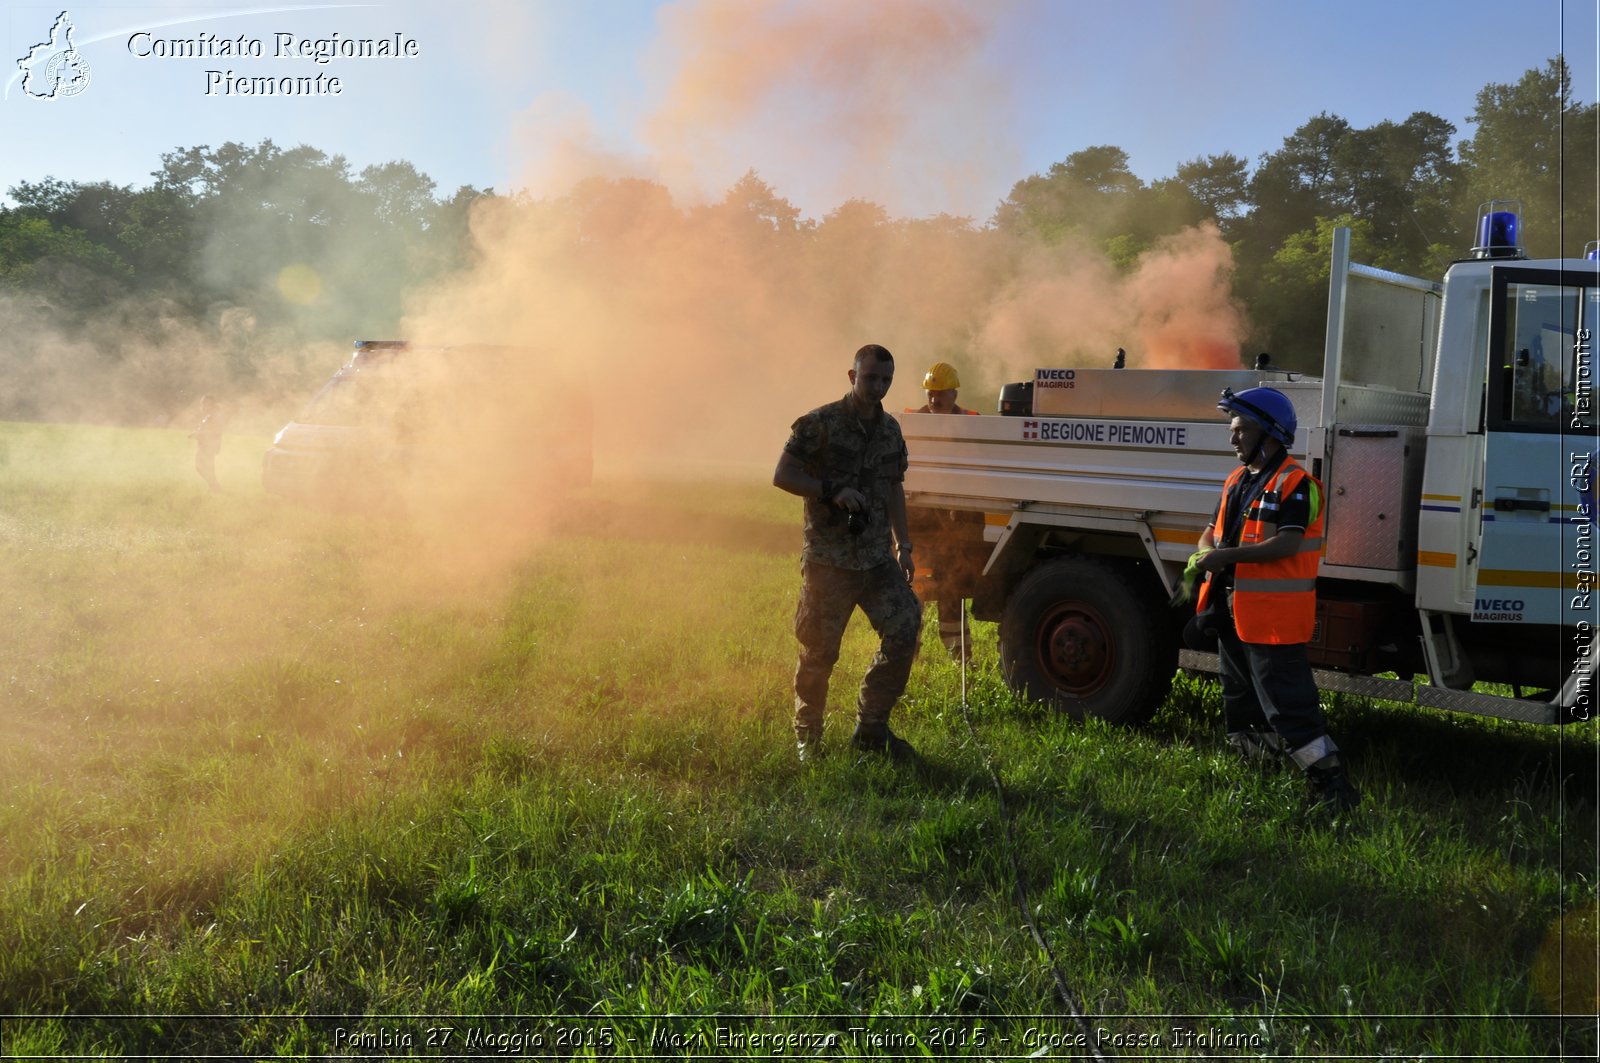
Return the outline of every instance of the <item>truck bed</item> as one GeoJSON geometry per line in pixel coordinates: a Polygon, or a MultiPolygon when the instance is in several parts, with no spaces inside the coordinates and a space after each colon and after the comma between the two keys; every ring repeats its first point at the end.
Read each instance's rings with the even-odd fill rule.
{"type": "Polygon", "coordinates": [[[1076,511],[1091,510],[1149,521],[1165,561],[1185,561],[1214,510],[1221,482],[1236,464],[1226,424],[1185,421],[1127,421],[1052,417],[1042,418],[989,415],[955,417],[909,413],[899,418],[911,457],[906,486],[908,505],[984,512],[992,525],[1003,526],[1017,510],[1060,507],[1076,511]]]}
{"type": "Polygon", "coordinates": [[[1052,412],[1034,416],[905,414],[899,419],[911,455],[906,487],[909,506],[983,512],[994,540],[1020,510],[1059,526],[1074,519],[1131,521],[1146,526],[1158,557],[1170,566],[1183,564],[1215,510],[1221,484],[1237,465],[1226,424],[1214,410],[1222,386],[1272,384],[1292,397],[1302,424],[1290,453],[1323,482],[1329,511],[1323,576],[1411,588],[1415,566],[1416,514],[1425,441],[1427,394],[1358,385],[1341,385],[1332,408],[1341,421],[1322,428],[1323,383],[1313,379],[1285,379],[1235,371],[1040,370],[1034,404],[1052,412]],[[1045,372],[1073,372],[1072,388],[1047,388],[1045,372]],[[1127,416],[1129,411],[1166,411],[1167,419],[1127,416]]]}

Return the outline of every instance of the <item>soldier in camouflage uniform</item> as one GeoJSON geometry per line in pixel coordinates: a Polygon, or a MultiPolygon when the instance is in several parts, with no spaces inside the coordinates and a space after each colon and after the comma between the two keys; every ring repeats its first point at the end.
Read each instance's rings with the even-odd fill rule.
{"type": "Polygon", "coordinates": [[[889,729],[890,712],[906,686],[920,633],[921,607],[909,584],[915,568],[908,531],[903,481],[909,458],[898,423],[881,406],[893,378],[893,357],[887,349],[871,343],[859,349],[850,372],[851,390],[843,399],[811,411],[795,421],[774,475],[775,486],[805,499],[802,587],[794,628],[801,647],[795,678],[795,728],[801,760],[820,753],[828,683],[848,620],[858,605],[882,640],[859,690],[854,747],[903,759],[914,755],[912,748],[889,729]]]}

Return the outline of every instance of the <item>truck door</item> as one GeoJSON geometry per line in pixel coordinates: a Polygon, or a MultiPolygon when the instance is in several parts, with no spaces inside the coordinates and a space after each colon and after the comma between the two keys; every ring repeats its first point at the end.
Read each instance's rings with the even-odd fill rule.
{"type": "Polygon", "coordinates": [[[1600,316],[1600,291],[1593,272],[1495,268],[1491,294],[1488,383],[1484,413],[1486,448],[1481,489],[1481,540],[1475,563],[1474,621],[1530,624],[1572,624],[1594,622],[1594,476],[1600,475],[1600,460],[1595,453],[1593,331],[1600,316]]]}

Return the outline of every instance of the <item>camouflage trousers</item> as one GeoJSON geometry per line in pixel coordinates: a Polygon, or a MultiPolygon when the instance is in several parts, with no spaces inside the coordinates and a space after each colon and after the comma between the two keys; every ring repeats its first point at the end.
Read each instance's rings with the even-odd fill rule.
{"type": "Polygon", "coordinates": [[[972,651],[972,639],[966,613],[965,601],[959,598],[953,599],[940,598],[935,601],[938,620],[938,631],[941,642],[952,658],[959,660],[970,660],[972,651]]]}
{"type": "Polygon", "coordinates": [[[842,637],[854,609],[859,606],[879,636],[881,644],[862,681],[857,700],[857,727],[870,734],[886,729],[892,708],[906,687],[918,643],[923,608],[897,565],[890,561],[867,570],[851,570],[809,561],[802,568],[802,586],[795,619],[795,633],[801,648],[795,675],[795,731],[800,741],[813,741],[821,737],[830,676],[839,655],[842,637]]]}

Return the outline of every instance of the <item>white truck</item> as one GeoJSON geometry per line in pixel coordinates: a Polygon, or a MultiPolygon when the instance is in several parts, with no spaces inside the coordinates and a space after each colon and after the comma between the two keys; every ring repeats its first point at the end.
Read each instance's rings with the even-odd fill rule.
{"type": "Polygon", "coordinates": [[[1217,401],[1224,387],[1274,386],[1291,397],[1300,423],[1291,453],[1325,485],[1326,531],[1318,584],[1318,624],[1309,650],[1321,688],[1521,721],[1555,723],[1588,719],[1593,711],[1594,634],[1600,621],[1595,534],[1596,421],[1592,340],[1600,315],[1600,260],[1528,260],[1521,249],[1517,213],[1498,201],[1485,206],[1471,257],[1451,266],[1441,284],[1350,262],[1348,230],[1335,234],[1322,378],[1266,368],[1221,371],[1039,368],[1033,380],[1004,388],[998,414],[962,417],[910,413],[900,419],[912,458],[905,486],[913,516],[942,530],[933,547],[924,585],[930,596],[970,598],[976,618],[999,621],[1001,666],[1013,689],[1077,715],[1136,722],[1161,704],[1179,667],[1215,672],[1216,656],[1183,648],[1180,631],[1194,609],[1168,606],[1235,459],[1217,401]]]}

